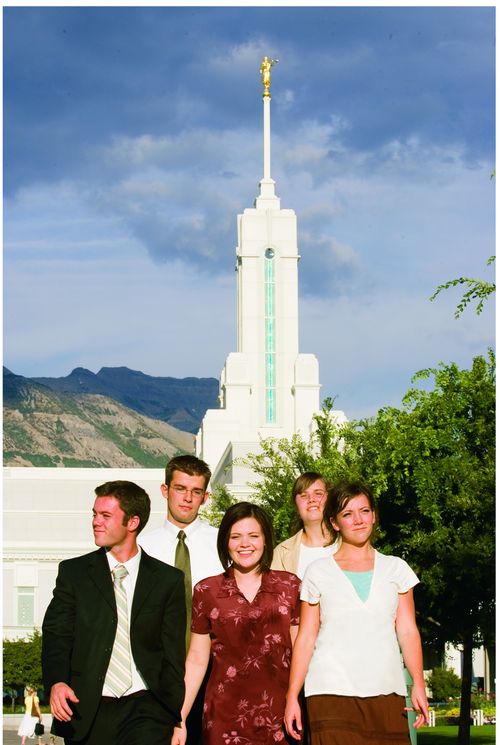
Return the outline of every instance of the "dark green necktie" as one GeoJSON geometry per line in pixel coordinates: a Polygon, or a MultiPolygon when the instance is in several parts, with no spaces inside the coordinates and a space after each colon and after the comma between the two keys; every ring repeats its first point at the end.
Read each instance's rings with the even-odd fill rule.
{"type": "Polygon", "coordinates": [[[192,589],[191,570],[189,550],[185,542],[186,535],[184,531],[180,530],[177,536],[178,541],[175,554],[175,566],[184,572],[184,581],[185,589],[187,625],[186,626],[186,649],[189,647],[191,619],[192,597],[192,589]]]}

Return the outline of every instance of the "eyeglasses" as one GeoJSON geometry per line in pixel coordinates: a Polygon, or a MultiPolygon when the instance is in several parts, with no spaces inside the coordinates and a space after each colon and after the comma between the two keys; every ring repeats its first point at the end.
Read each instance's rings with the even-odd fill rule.
{"type": "Polygon", "coordinates": [[[200,488],[187,489],[184,485],[175,485],[171,487],[179,496],[183,496],[190,493],[192,497],[197,498],[201,498],[205,495],[205,490],[200,488]]]}
{"type": "Polygon", "coordinates": [[[297,497],[303,501],[307,501],[311,499],[316,499],[320,500],[326,497],[327,492],[322,490],[316,490],[313,492],[305,492],[297,495],[297,497]]]}

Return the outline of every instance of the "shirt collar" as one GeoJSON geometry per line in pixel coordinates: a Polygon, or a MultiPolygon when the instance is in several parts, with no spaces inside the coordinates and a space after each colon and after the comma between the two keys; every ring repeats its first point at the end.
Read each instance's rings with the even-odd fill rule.
{"type": "Polygon", "coordinates": [[[138,544],[138,553],[126,562],[119,562],[110,551],[106,551],[106,556],[111,572],[117,565],[122,564],[126,568],[130,577],[134,582],[138,573],[142,550],[138,544]]]}
{"type": "Polygon", "coordinates": [[[180,530],[183,530],[188,538],[189,538],[202,526],[202,522],[198,516],[194,521],[182,527],[177,526],[172,523],[166,517],[165,519],[163,527],[171,536],[177,537],[180,530]]]}
{"type": "MultiPolygon", "coordinates": [[[[233,567],[229,567],[223,574],[223,577],[221,585],[217,594],[218,597],[229,597],[238,594],[242,594],[237,585],[234,575],[234,571],[233,567]]],[[[258,593],[263,592],[267,592],[273,594],[279,594],[282,590],[280,583],[276,581],[276,575],[271,571],[262,572],[262,580],[258,593]]]]}

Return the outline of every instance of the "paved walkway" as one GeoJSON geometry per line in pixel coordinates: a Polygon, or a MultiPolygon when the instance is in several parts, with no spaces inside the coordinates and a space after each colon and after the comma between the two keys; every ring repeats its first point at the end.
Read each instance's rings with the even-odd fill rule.
{"type": "MultiPolygon", "coordinates": [[[[8,729],[4,728],[2,734],[2,741],[3,745],[20,745],[21,739],[17,734],[17,729],[8,729]]],[[[42,738],[42,743],[49,745],[50,741],[50,735],[46,733],[42,738]]],[[[37,738],[32,739],[27,739],[26,741],[27,745],[37,745],[38,741],[37,738]]],[[[54,741],[56,745],[64,745],[64,741],[60,737],[55,737],[55,741],[54,741]]]]}
{"type": "MultiPolygon", "coordinates": [[[[13,715],[3,715],[2,741],[3,745],[20,745],[21,739],[17,734],[17,730],[23,714],[17,714],[13,715]]],[[[50,743],[50,734],[51,718],[50,714],[43,714],[42,716],[45,727],[45,734],[40,741],[47,745],[50,743]]],[[[38,738],[30,739],[26,738],[27,745],[38,745],[38,738]]],[[[54,741],[55,745],[64,745],[64,741],[60,737],[55,737],[54,741]]]]}
{"type": "MultiPolygon", "coordinates": [[[[17,734],[17,729],[5,729],[4,727],[2,734],[3,736],[2,741],[3,745],[20,745],[21,739],[17,734]]],[[[37,745],[38,741],[36,737],[33,739],[27,739],[25,743],[32,745],[37,745]]],[[[49,735],[42,736],[42,743],[46,743],[48,745],[50,742],[49,735]]],[[[58,745],[63,745],[64,741],[60,738],[55,738],[55,743],[58,745]]]]}

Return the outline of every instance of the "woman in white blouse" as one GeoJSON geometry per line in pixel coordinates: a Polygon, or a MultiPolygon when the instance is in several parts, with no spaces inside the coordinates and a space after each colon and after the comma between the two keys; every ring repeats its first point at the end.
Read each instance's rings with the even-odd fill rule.
{"type": "Polygon", "coordinates": [[[293,651],[285,719],[287,732],[298,741],[302,734],[302,720],[298,697],[304,682],[312,745],[364,745],[368,740],[374,744],[408,745],[409,738],[405,700],[406,689],[401,654],[413,680],[412,702],[416,715],[415,728],[428,721],[428,707],[425,690],[420,636],[416,625],[413,592],[418,579],[406,562],[399,558],[382,554],[375,550],[371,543],[376,517],[374,500],[370,490],[362,484],[339,481],[329,490],[323,517],[335,537],[342,539],[338,551],[311,564],[306,571],[301,588],[302,605],[299,632],[293,651]]]}

